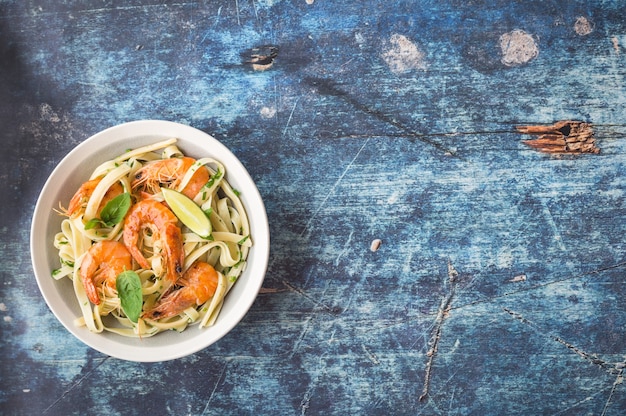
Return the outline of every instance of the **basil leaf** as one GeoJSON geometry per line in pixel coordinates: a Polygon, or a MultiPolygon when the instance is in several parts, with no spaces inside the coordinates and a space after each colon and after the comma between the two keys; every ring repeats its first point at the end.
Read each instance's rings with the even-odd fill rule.
{"type": "Polygon", "coordinates": [[[122,193],[108,202],[102,210],[100,214],[101,219],[103,223],[110,227],[115,225],[119,223],[123,220],[131,205],[131,197],[129,193],[122,193]]]}
{"type": "Polygon", "coordinates": [[[103,221],[97,218],[93,218],[91,219],[85,223],[85,230],[89,230],[97,227],[101,225],[106,225],[103,221]]]}
{"type": "Polygon", "coordinates": [[[126,315],[132,322],[137,323],[141,312],[143,303],[141,281],[138,274],[133,271],[124,271],[117,276],[116,283],[116,287],[121,303],[121,307],[126,315]]]}

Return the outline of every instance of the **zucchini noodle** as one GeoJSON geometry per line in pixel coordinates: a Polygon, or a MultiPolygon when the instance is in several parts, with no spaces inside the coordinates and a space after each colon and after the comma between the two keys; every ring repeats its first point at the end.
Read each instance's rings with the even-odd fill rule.
{"type": "Polygon", "coordinates": [[[165,252],[164,243],[149,229],[139,231],[138,248],[149,264],[150,269],[143,269],[134,259],[131,266],[141,282],[142,311],[135,323],[126,315],[115,283],[105,279],[94,279],[99,299],[98,305],[91,302],[81,276],[81,266],[91,247],[99,242],[107,240],[124,243],[123,237],[125,221],[121,219],[114,223],[104,221],[104,213],[111,199],[108,193],[116,191],[131,194],[131,205],[147,198],[163,202],[161,191],[149,195],[135,188],[136,173],[149,162],[185,157],[176,144],[177,140],[173,138],[128,151],[113,159],[105,162],[94,169],[89,181],[96,180],[97,185],[80,200],[80,206],[71,212],[62,208],[64,218],[53,242],[59,254],[60,267],[51,273],[54,279],[71,279],[76,300],[81,312],[74,323],[96,333],[106,331],[129,337],[149,337],[166,330],[182,331],[192,324],[200,328],[209,327],[216,322],[226,295],[244,270],[252,243],[248,218],[238,193],[227,183],[225,167],[217,160],[207,157],[196,160],[184,172],[177,172],[177,180],[168,182],[157,176],[158,185],[182,192],[190,182],[196,180],[194,175],[200,168],[208,171],[208,180],[192,199],[205,213],[210,221],[212,232],[207,238],[196,234],[179,221],[184,259],[181,272],[182,280],[173,283],[166,281],[167,262],[163,258],[165,252]],[[215,291],[208,299],[185,306],[173,316],[160,319],[151,319],[143,316],[177,291],[195,289],[190,280],[185,279],[185,273],[195,262],[206,262],[215,269],[217,276],[215,291]]]}

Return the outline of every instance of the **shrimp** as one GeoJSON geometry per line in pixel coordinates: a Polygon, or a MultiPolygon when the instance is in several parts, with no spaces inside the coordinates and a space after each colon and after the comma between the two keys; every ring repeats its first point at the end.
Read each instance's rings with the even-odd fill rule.
{"type": "Polygon", "coordinates": [[[97,306],[101,301],[96,288],[104,281],[107,286],[112,287],[115,285],[117,275],[126,270],[132,270],[132,259],[131,255],[125,246],[121,242],[107,240],[103,240],[91,246],[82,261],[80,269],[80,277],[88,297],[91,302],[97,306]]]}
{"type": "Polygon", "coordinates": [[[125,246],[140,266],[145,269],[151,269],[150,265],[138,247],[139,235],[144,228],[150,229],[156,241],[159,241],[162,247],[166,268],[166,278],[170,284],[175,283],[181,275],[184,258],[184,253],[181,230],[179,226],[177,217],[163,204],[155,200],[147,199],[139,202],[132,207],[126,216],[123,233],[123,239],[125,246]]]}
{"type": "MultiPolygon", "coordinates": [[[[188,170],[197,161],[190,157],[183,157],[181,158],[171,158],[149,162],[136,172],[135,179],[132,183],[132,188],[143,188],[149,193],[154,194],[158,192],[161,184],[174,188],[178,186],[188,170]]],[[[201,166],[195,172],[188,183],[181,192],[192,199],[199,193],[202,188],[209,180],[209,172],[205,167],[201,166]]]]}
{"type": "Polygon", "coordinates": [[[143,318],[155,320],[156,319],[163,319],[178,315],[186,309],[195,305],[200,305],[206,302],[215,294],[218,284],[218,275],[215,269],[207,263],[200,261],[195,261],[176,284],[182,287],[166,294],[151,310],[144,312],[143,318]]]}
{"type": "MultiPolygon", "coordinates": [[[[102,179],[102,177],[87,181],[81,185],[70,201],[69,205],[65,212],[70,218],[78,214],[79,210],[85,206],[95,189],[102,179]]],[[[98,208],[99,213],[107,203],[117,196],[124,192],[123,186],[118,182],[117,182],[109,188],[105,194],[98,208]]]]}

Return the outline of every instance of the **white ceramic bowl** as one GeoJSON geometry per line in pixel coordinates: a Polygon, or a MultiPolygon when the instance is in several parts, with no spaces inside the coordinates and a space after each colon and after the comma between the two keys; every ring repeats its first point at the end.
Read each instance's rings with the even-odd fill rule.
{"type": "Polygon", "coordinates": [[[166,121],[144,120],[115,126],[94,135],[73,149],[56,167],[45,184],[37,202],[32,219],[30,244],[32,264],[39,288],[50,309],[67,330],[87,345],[107,355],[126,360],[142,362],[164,361],[182,357],[196,352],[216,342],[240,322],[253,303],[263,282],[269,258],[269,230],[267,216],[262,199],[253,181],[240,161],[223,145],[208,134],[188,126],[166,121]],[[241,197],[249,217],[253,246],[249,252],[247,268],[227,295],[223,308],[214,326],[200,329],[196,326],[191,326],[181,333],[168,331],[143,339],[128,338],[112,333],[92,333],[85,327],[76,327],[73,322],[81,314],[75,298],[70,280],[65,278],[57,281],[51,277],[51,271],[59,267],[58,253],[53,244],[53,236],[59,231],[62,218],[54,210],[61,200],[67,203],[75,191],[86,180],[97,165],[122,153],[127,149],[153,143],[171,137],[177,138],[179,148],[187,155],[198,158],[208,156],[220,161],[225,167],[229,183],[241,192],[241,197]]]}

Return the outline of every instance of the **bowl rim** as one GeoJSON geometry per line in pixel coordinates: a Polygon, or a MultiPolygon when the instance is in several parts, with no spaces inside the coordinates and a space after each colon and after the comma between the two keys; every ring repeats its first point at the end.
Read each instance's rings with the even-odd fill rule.
{"type": "MultiPolygon", "coordinates": [[[[72,335],[91,348],[109,356],[129,361],[142,362],[158,362],[176,359],[195,353],[215,343],[233,329],[244,317],[252,306],[262,285],[268,267],[270,240],[268,218],[262,198],[253,180],[239,159],[224,145],[208,133],[187,125],[165,120],[138,120],[116,125],[96,133],[80,143],[64,156],[49,175],[39,195],[33,211],[30,232],[30,250],[32,267],[38,287],[48,307],[58,320],[72,335]],[[86,158],[103,161],[108,160],[103,154],[106,148],[111,155],[120,155],[127,147],[123,143],[153,143],[168,137],[179,138],[178,146],[187,154],[185,146],[204,149],[210,148],[209,154],[195,155],[196,157],[210,156],[220,161],[225,167],[229,183],[236,183],[239,190],[243,189],[241,197],[250,221],[251,233],[254,244],[249,254],[247,267],[229,295],[245,285],[246,290],[233,301],[227,296],[222,313],[227,310],[233,314],[227,319],[218,320],[213,327],[200,330],[193,326],[180,333],[169,331],[146,338],[129,338],[106,332],[99,334],[91,333],[87,328],[74,326],[73,321],[78,315],[71,317],[73,305],[60,299],[58,282],[51,277],[52,264],[48,255],[52,242],[41,238],[41,230],[49,230],[52,216],[51,204],[57,207],[58,201],[51,201],[61,190],[58,181],[68,174],[71,169],[77,170],[86,158]],[[198,332],[192,335],[184,335],[189,331],[198,332]]],[[[98,165],[90,166],[91,172],[98,165]]]]}

